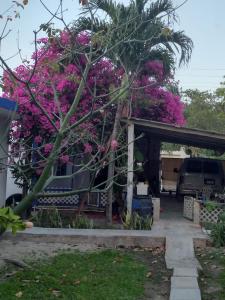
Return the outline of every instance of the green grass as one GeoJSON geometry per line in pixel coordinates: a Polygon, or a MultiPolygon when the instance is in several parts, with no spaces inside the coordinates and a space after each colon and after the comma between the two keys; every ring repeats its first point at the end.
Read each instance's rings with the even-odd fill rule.
{"type": "Polygon", "coordinates": [[[79,300],[125,300],[140,299],[144,294],[144,285],[146,278],[147,267],[141,262],[136,260],[133,255],[124,252],[107,250],[106,251],[91,253],[78,253],[80,252],[60,254],[48,261],[38,264],[34,264],[32,268],[17,272],[13,277],[0,283],[0,299],[9,300],[13,299],[34,300],[56,299],[79,300]]]}
{"type": "Polygon", "coordinates": [[[204,249],[197,253],[198,254],[198,258],[200,262],[203,269],[200,275],[200,279],[199,281],[202,293],[202,300],[225,300],[225,248],[215,248],[211,247],[213,248],[208,248],[204,249]]]}

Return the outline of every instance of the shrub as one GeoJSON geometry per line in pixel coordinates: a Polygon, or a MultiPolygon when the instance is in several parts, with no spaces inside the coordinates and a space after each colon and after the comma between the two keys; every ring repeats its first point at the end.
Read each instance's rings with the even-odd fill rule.
{"type": "Polygon", "coordinates": [[[217,247],[221,247],[225,246],[225,212],[224,212],[220,214],[218,219],[218,223],[213,226],[211,233],[211,237],[213,241],[214,246],[217,247]]]}
{"type": "Polygon", "coordinates": [[[26,227],[22,220],[18,215],[14,214],[13,210],[9,207],[4,207],[6,208],[0,208],[0,234],[8,229],[11,229],[13,234],[14,234],[19,230],[24,230],[26,227]]]}
{"type": "Polygon", "coordinates": [[[82,215],[77,215],[72,221],[70,225],[71,228],[84,229],[93,229],[93,221],[87,218],[86,216],[82,215]]]}
{"type": "Polygon", "coordinates": [[[92,229],[93,227],[93,221],[88,219],[87,217],[83,215],[77,215],[72,217],[74,218],[63,218],[57,208],[53,207],[54,208],[43,209],[39,210],[35,216],[34,217],[34,221],[36,226],[40,227],[59,228],[68,228],[87,229],[92,229]]]}
{"type": "Polygon", "coordinates": [[[209,213],[210,212],[211,212],[218,207],[217,203],[210,201],[209,201],[205,203],[205,207],[209,213]]]}
{"type": "Polygon", "coordinates": [[[152,216],[141,216],[137,213],[133,213],[132,215],[128,213],[126,213],[122,219],[123,225],[125,229],[136,230],[151,230],[153,220],[152,216]]]}
{"type": "Polygon", "coordinates": [[[59,212],[57,208],[53,207],[51,208],[43,209],[39,210],[35,216],[34,215],[34,220],[35,226],[41,227],[58,228],[62,228],[63,226],[61,217],[59,212]]]}

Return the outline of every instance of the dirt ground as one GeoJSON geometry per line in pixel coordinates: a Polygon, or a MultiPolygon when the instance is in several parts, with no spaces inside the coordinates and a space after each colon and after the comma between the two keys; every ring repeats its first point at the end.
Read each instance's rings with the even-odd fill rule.
{"type": "MultiPolygon", "coordinates": [[[[4,280],[8,277],[13,276],[17,267],[11,262],[8,259],[18,262],[24,262],[29,265],[29,261],[41,260],[53,256],[62,251],[78,250],[79,251],[95,251],[101,249],[100,247],[88,243],[76,245],[75,244],[55,243],[17,240],[16,241],[0,239],[0,281],[4,280]]],[[[171,272],[166,269],[164,254],[164,248],[148,249],[141,249],[137,248],[133,249],[123,249],[120,251],[125,251],[132,252],[139,261],[144,262],[148,268],[149,271],[146,277],[145,289],[145,293],[144,297],[138,300],[168,300],[170,291],[170,282],[171,272]]]]}
{"type": "Polygon", "coordinates": [[[202,271],[200,273],[199,280],[199,284],[201,291],[202,296],[202,300],[225,300],[225,248],[220,248],[208,247],[203,249],[197,249],[196,252],[197,257],[202,267],[202,271]]]}
{"type": "Polygon", "coordinates": [[[0,239],[0,267],[3,267],[6,263],[5,259],[24,261],[29,262],[29,260],[32,261],[39,259],[44,259],[55,255],[61,251],[75,250],[82,251],[93,251],[99,249],[96,245],[90,244],[81,244],[77,245],[73,244],[57,243],[52,243],[32,241],[22,241],[24,240],[16,241],[0,239]]]}
{"type": "Polygon", "coordinates": [[[146,281],[145,286],[145,294],[143,298],[139,300],[169,300],[170,290],[170,279],[172,275],[172,271],[166,269],[165,258],[165,252],[163,248],[158,248],[153,250],[147,251],[140,251],[136,252],[136,257],[147,265],[149,269],[149,280],[146,281]]]}

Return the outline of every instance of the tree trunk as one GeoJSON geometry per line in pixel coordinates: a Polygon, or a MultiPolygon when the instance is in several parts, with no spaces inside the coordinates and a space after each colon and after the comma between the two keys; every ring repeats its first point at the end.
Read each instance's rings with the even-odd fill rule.
{"type": "Polygon", "coordinates": [[[48,161],[41,175],[35,184],[31,192],[26,195],[22,200],[14,209],[14,213],[20,215],[27,209],[28,209],[32,202],[40,191],[42,191],[43,188],[50,174],[52,166],[53,166],[58,156],[58,150],[60,146],[63,139],[63,135],[62,134],[58,134],[52,151],[48,159],[48,161]]]}
{"type": "MultiPolygon", "coordinates": [[[[108,169],[107,186],[109,187],[108,194],[108,199],[106,207],[106,214],[107,222],[110,224],[112,224],[112,213],[113,193],[113,183],[114,179],[115,163],[115,150],[114,150],[110,148],[109,162],[108,169]]],[[[111,138],[111,141],[117,139],[119,131],[120,120],[122,115],[123,105],[120,101],[118,104],[118,105],[115,118],[113,130],[111,138]]]]}

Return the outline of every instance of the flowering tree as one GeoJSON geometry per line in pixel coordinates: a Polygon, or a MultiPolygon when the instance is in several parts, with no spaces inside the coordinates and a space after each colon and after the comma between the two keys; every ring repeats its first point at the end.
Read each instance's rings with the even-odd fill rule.
{"type": "MultiPolygon", "coordinates": [[[[77,165],[77,156],[82,157],[78,167],[73,174],[63,176],[68,178],[85,170],[90,170],[94,178],[100,169],[109,165],[120,157],[126,155],[126,145],[122,145],[119,140],[119,131],[123,130],[119,125],[119,118],[124,107],[131,107],[136,108],[128,113],[137,116],[172,123],[183,124],[183,107],[178,97],[164,87],[169,77],[164,65],[160,60],[147,60],[140,70],[138,64],[131,74],[129,68],[121,63],[117,64],[110,54],[116,46],[111,44],[111,33],[88,31],[80,29],[80,25],[69,28],[65,23],[63,17],[62,1],[60,0],[61,14],[58,18],[58,13],[51,13],[52,17],[60,19],[65,26],[65,30],[55,30],[48,23],[41,26],[40,30],[47,32],[48,38],[37,39],[39,31],[35,32],[35,51],[30,61],[26,61],[14,70],[10,69],[4,59],[0,57],[4,71],[3,84],[4,96],[14,99],[18,104],[18,119],[12,123],[10,138],[11,148],[10,163],[17,177],[29,188],[29,192],[15,209],[15,213],[20,213],[30,206],[33,199],[44,190],[47,185],[56,177],[54,167],[55,163],[77,165]],[[34,175],[37,179],[34,184],[32,180],[34,175]]],[[[116,45],[126,42],[127,37],[126,32],[116,40],[116,45]]],[[[108,190],[112,187],[114,175],[114,169],[110,169],[113,173],[107,184],[108,190]]],[[[95,25],[95,20],[91,7],[89,10],[92,20],[95,25]]],[[[96,188],[92,183],[85,191],[96,188]]],[[[77,193],[77,190],[63,194],[77,193]]],[[[124,168],[121,172],[125,172],[124,168]]]]}
{"type": "Polygon", "coordinates": [[[183,111],[184,111],[184,106],[179,95],[171,91],[168,87],[176,84],[169,75],[166,76],[165,73],[162,62],[155,60],[151,61],[147,61],[138,80],[135,81],[133,85],[133,89],[131,97],[132,99],[132,115],[136,117],[172,124],[176,124],[182,126],[185,122],[183,111]]]}
{"type": "MultiPolygon", "coordinates": [[[[46,38],[37,41],[39,48],[33,55],[30,61],[16,68],[13,72],[5,71],[3,82],[4,92],[3,96],[13,98],[18,104],[18,113],[20,117],[12,123],[11,136],[11,157],[19,158],[20,165],[21,169],[15,168],[17,177],[22,176],[24,182],[28,176],[28,185],[33,174],[41,175],[46,161],[53,148],[54,141],[60,128],[62,121],[70,110],[72,102],[80,84],[87,61],[85,56],[85,52],[78,56],[74,59],[69,57],[71,49],[77,47],[83,52],[90,42],[90,37],[87,33],[82,33],[77,36],[70,36],[69,32],[63,31],[56,37],[46,38]],[[21,145],[24,145],[26,151],[21,151],[21,145]],[[34,164],[30,164],[32,155],[34,164]],[[11,80],[15,76],[18,80],[11,80]],[[75,41],[75,45],[70,44],[75,41]],[[34,148],[36,149],[34,158],[34,148]]],[[[73,113],[68,121],[68,134],[64,135],[63,142],[58,158],[61,163],[68,163],[73,152],[95,153],[104,151],[107,135],[101,136],[103,118],[108,122],[110,118],[109,106],[111,109],[109,92],[112,85],[115,89],[118,84],[119,78],[117,72],[110,61],[103,57],[91,66],[88,72],[80,99],[75,113],[73,113]],[[80,123],[74,131],[74,126],[78,122],[80,123]],[[92,118],[87,116],[92,114],[92,118]]]]}
{"type": "MultiPolygon", "coordinates": [[[[183,124],[182,116],[175,117],[182,109],[178,99],[162,89],[158,90],[156,87],[165,85],[166,81],[171,75],[171,71],[173,70],[177,52],[180,53],[179,64],[188,62],[191,55],[193,44],[190,38],[185,35],[183,31],[175,31],[173,26],[176,21],[176,8],[171,0],[159,0],[153,1],[139,0],[131,1],[127,6],[110,0],[90,0],[90,6],[93,11],[100,9],[107,17],[100,20],[96,17],[94,21],[89,17],[84,17],[77,21],[80,29],[85,30],[89,30],[96,33],[109,33],[111,39],[104,45],[105,40],[102,41],[102,45],[107,49],[109,44],[113,46],[113,51],[109,51],[110,56],[117,66],[125,67],[129,78],[131,77],[135,78],[136,85],[135,89],[143,89],[146,85],[148,86],[147,93],[142,93],[141,98],[145,98],[147,105],[149,107],[149,100],[153,100],[151,103],[151,109],[138,109],[139,113],[160,120],[161,113],[163,116],[163,121],[176,122],[177,117],[183,124]],[[149,66],[157,80],[154,83],[149,72],[149,66]],[[174,105],[170,106],[173,101],[178,104],[175,115],[173,113],[174,105]],[[163,109],[169,108],[170,114],[169,118],[163,109]],[[120,38],[126,36],[126,40],[120,38]],[[154,91],[149,89],[155,87],[154,91]]],[[[122,115],[124,105],[119,100],[112,135],[113,140],[118,136],[119,122],[122,115]]],[[[115,161],[114,153],[112,150],[111,155],[111,161],[108,171],[108,179],[113,178],[115,161]]],[[[108,219],[110,219],[112,198],[113,191],[111,187],[108,194],[108,219]]],[[[131,116],[132,112],[130,104],[129,110],[128,115],[131,116]]],[[[142,103],[138,102],[136,106],[140,107],[142,103]]],[[[109,186],[113,184],[109,180],[109,186]]]]}

